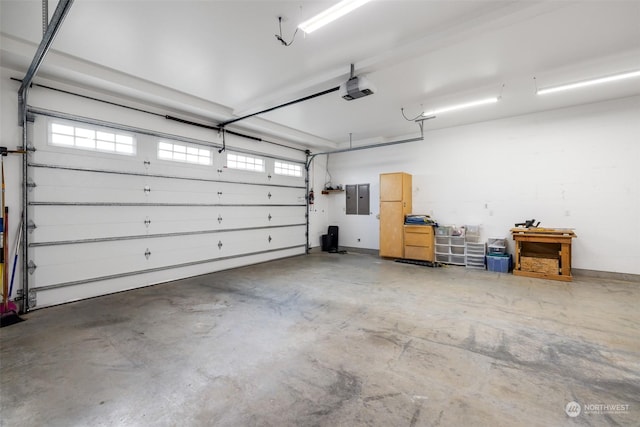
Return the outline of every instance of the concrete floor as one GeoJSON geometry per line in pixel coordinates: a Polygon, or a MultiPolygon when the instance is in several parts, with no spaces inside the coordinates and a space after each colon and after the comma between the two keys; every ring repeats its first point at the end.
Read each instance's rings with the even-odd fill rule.
{"type": "Polygon", "coordinates": [[[24,316],[27,321],[0,330],[1,425],[8,426],[485,426],[640,425],[640,283],[580,278],[569,284],[455,267],[434,269],[382,260],[372,255],[319,253],[214,274],[36,311],[24,316]],[[565,413],[565,405],[572,400],[581,404],[582,413],[572,419],[565,413]]]}

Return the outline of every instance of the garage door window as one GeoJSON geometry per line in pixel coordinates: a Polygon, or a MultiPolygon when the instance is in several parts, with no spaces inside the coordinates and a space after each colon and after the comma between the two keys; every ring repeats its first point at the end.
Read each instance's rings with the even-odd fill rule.
{"type": "Polygon", "coordinates": [[[86,150],[90,150],[127,155],[136,155],[136,141],[133,135],[114,132],[85,125],[78,126],[70,123],[50,122],[50,136],[49,140],[52,145],[62,146],[86,150]]]}
{"type": "Polygon", "coordinates": [[[183,162],[205,165],[211,165],[212,158],[211,157],[211,150],[192,146],[165,141],[160,141],[158,144],[158,159],[165,160],[183,162]]]}
{"type": "Polygon", "coordinates": [[[281,175],[297,177],[302,177],[302,166],[296,164],[279,161],[274,161],[274,174],[281,175]]]}
{"type": "Polygon", "coordinates": [[[227,155],[227,167],[233,169],[247,170],[251,171],[264,172],[265,170],[265,164],[264,159],[229,152],[227,155]]]}

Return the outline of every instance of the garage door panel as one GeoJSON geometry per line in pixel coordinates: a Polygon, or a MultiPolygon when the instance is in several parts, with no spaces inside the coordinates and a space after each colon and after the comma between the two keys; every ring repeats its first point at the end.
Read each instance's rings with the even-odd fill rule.
{"type": "Polygon", "coordinates": [[[105,242],[100,244],[99,250],[88,246],[92,244],[81,245],[46,247],[36,247],[31,250],[31,256],[36,267],[32,274],[36,289],[57,284],[81,280],[86,280],[97,277],[121,273],[127,271],[136,271],[144,268],[146,260],[144,254],[146,247],[142,245],[133,245],[129,242],[105,242]]]}
{"type": "Polygon", "coordinates": [[[69,168],[104,170],[132,173],[148,173],[148,166],[142,156],[134,156],[103,153],[84,150],[78,150],[60,147],[54,147],[47,145],[36,145],[36,151],[29,155],[30,164],[57,166],[69,168]]]}
{"type": "MultiPolygon", "coordinates": [[[[304,178],[300,177],[295,177],[280,175],[273,174],[271,179],[269,179],[269,183],[273,185],[292,185],[301,187],[305,187],[305,183],[304,178]]],[[[302,166],[304,171],[304,165],[300,165],[302,166]]]]}
{"type": "Polygon", "coordinates": [[[182,237],[166,237],[129,241],[117,241],[37,247],[33,248],[31,253],[36,266],[33,275],[39,287],[63,283],[87,280],[98,277],[114,275],[187,263],[242,255],[249,247],[251,252],[272,251],[305,243],[300,231],[303,226],[266,230],[250,230],[193,235],[182,237]]]}
{"type": "Polygon", "coordinates": [[[77,206],[72,209],[66,206],[39,206],[29,217],[37,227],[30,232],[30,242],[37,244],[64,241],[113,238],[171,233],[207,232],[213,230],[219,230],[256,227],[274,227],[305,223],[306,207],[292,207],[273,206],[268,208],[251,206],[241,208],[235,207],[186,207],[163,206],[156,207],[138,206],[125,207],[117,206],[77,206]]]}
{"type": "Polygon", "coordinates": [[[150,224],[148,228],[149,234],[161,233],[167,230],[174,232],[188,232],[245,228],[256,227],[272,227],[305,223],[306,219],[305,215],[306,207],[273,206],[267,207],[246,206],[242,207],[232,206],[215,206],[217,207],[183,208],[161,207],[152,209],[148,216],[150,224]]]}
{"type": "Polygon", "coordinates": [[[83,171],[43,168],[35,168],[31,178],[35,185],[31,192],[31,200],[35,202],[46,201],[52,201],[65,203],[82,202],[144,202],[148,196],[148,192],[145,192],[146,178],[141,176],[100,173],[88,173],[83,171]]]}
{"type": "Polygon", "coordinates": [[[305,203],[305,189],[295,187],[255,186],[251,187],[251,191],[247,191],[246,185],[225,183],[221,188],[221,193],[218,200],[224,204],[264,204],[271,205],[282,204],[299,205],[305,203]]]}
{"type": "Polygon", "coordinates": [[[150,175],[160,175],[178,177],[188,179],[199,179],[220,180],[222,174],[218,172],[220,160],[217,150],[214,150],[213,165],[200,165],[191,163],[170,161],[157,159],[156,157],[148,160],[148,164],[145,170],[150,175]]]}
{"type": "Polygon", "coordinates": [[[153,271],[111,279],[94,281],[73,286],[68,286],[46,290],[42,289],[37,294],[37,307],[41,308],[59,304],[137,288],[143,286],[177,280],[187,277],[197,276],[221,270],[249,265],[292,256],[302,255],[306,252],[303,245],[278,251],[245,256],[202,263],[198,263],[166,270],[153,271]]]}
{"type": "Polygon", "coordinates": [[[305,189],[273,186],[248,186],[244,184],[143,176],[44,168],[35,168],[32,179],[36,186],[32,191],[32,201],[38,202],[55,201],[63,203],[127,203],[220,204],[298,204],[305,203],[305,189]]]}
{"type": "MultiPolygon", "coordinates": [[[[36,243],[45,242],[117,237],[150,234],[153,223],[150,214],[152,213],[148,207],[142,206],[133,206],[124,208],[120,206],[76,206],[72,207],[66,206],[38,206],[33,208],[30,217],[36,227],[30,234],[30,241],[36,243]]],[[[170,208],[174,212],[169,214],[172,218],[181,217],[175,213],[175,208],[170,208]]]]}
{"type": "Polygon", "coordinates": [[[228,168],[224,165],[220,174],[221,178],[228,181],[235,181],[244,183],[263,184],[269,184],[268,174],[260,172],[246,171],[228,168]]]}
{"type": "Polygon", "coordinates": [[[33,181],[36,185],[32,192],[32,201],[48,201],[52,200],[65,203],[162,203],[185,204],[191,203],[204,204],[210,204],[219,203],[218,194],[221,190],[220,184],[211,182],[131,175],[42,168],[38,168],[33,175],[33,181]]]}

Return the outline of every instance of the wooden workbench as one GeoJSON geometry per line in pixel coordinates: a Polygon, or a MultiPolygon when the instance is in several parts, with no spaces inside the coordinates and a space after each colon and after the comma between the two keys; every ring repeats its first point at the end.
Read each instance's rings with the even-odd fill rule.
{"type": "Polygon", "coordinates": [[[572,281],[571,268],[571,247],[572,239],[577,237],[572,229],[538,228],[513,228],[510,230],[515,243],[515,263],[513,273],[515,275],[564,281],[572,281]]]}

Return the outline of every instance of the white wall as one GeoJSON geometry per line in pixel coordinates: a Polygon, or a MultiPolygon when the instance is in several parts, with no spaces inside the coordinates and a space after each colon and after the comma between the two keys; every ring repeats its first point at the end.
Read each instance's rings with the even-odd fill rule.
{"type": "Polygon", "coordinates": [[[413,212],[431,214],[440,224],[482,224],[483,237],[507,237],[513,224],[532,217],[541,221],[541,226],[574,228],[578,237],[573,243],[573,268],[634,274],[640,274],[640,169],[640,96],[627,98],[458,127],[431,131],[425,123],[425,141],[332,155],[328,165],[335,184],[371,183],[371,207],[373,214],[369,216],[344,215],[344,195],[327,195],[329,210],[327,225],[340,225],[340,246],[379,249],[378,210],[380,173],[403,171],[413,174],[413,212]]]}
{"type": "Polygon", "coordinates": [[[322,235],[327,233],[327,220],[329,212],[330,199],[326,195],[322,195],[321,192],[324,187],[328,179],[326,172],[326,168],[327,156],[320,156],[311,161],[309,172],[310,189],[314,190],[314,204],[310,206],[309,213],[309,242],[311,247],[316,247],[320,246],[320,240],[322,235]]]}

